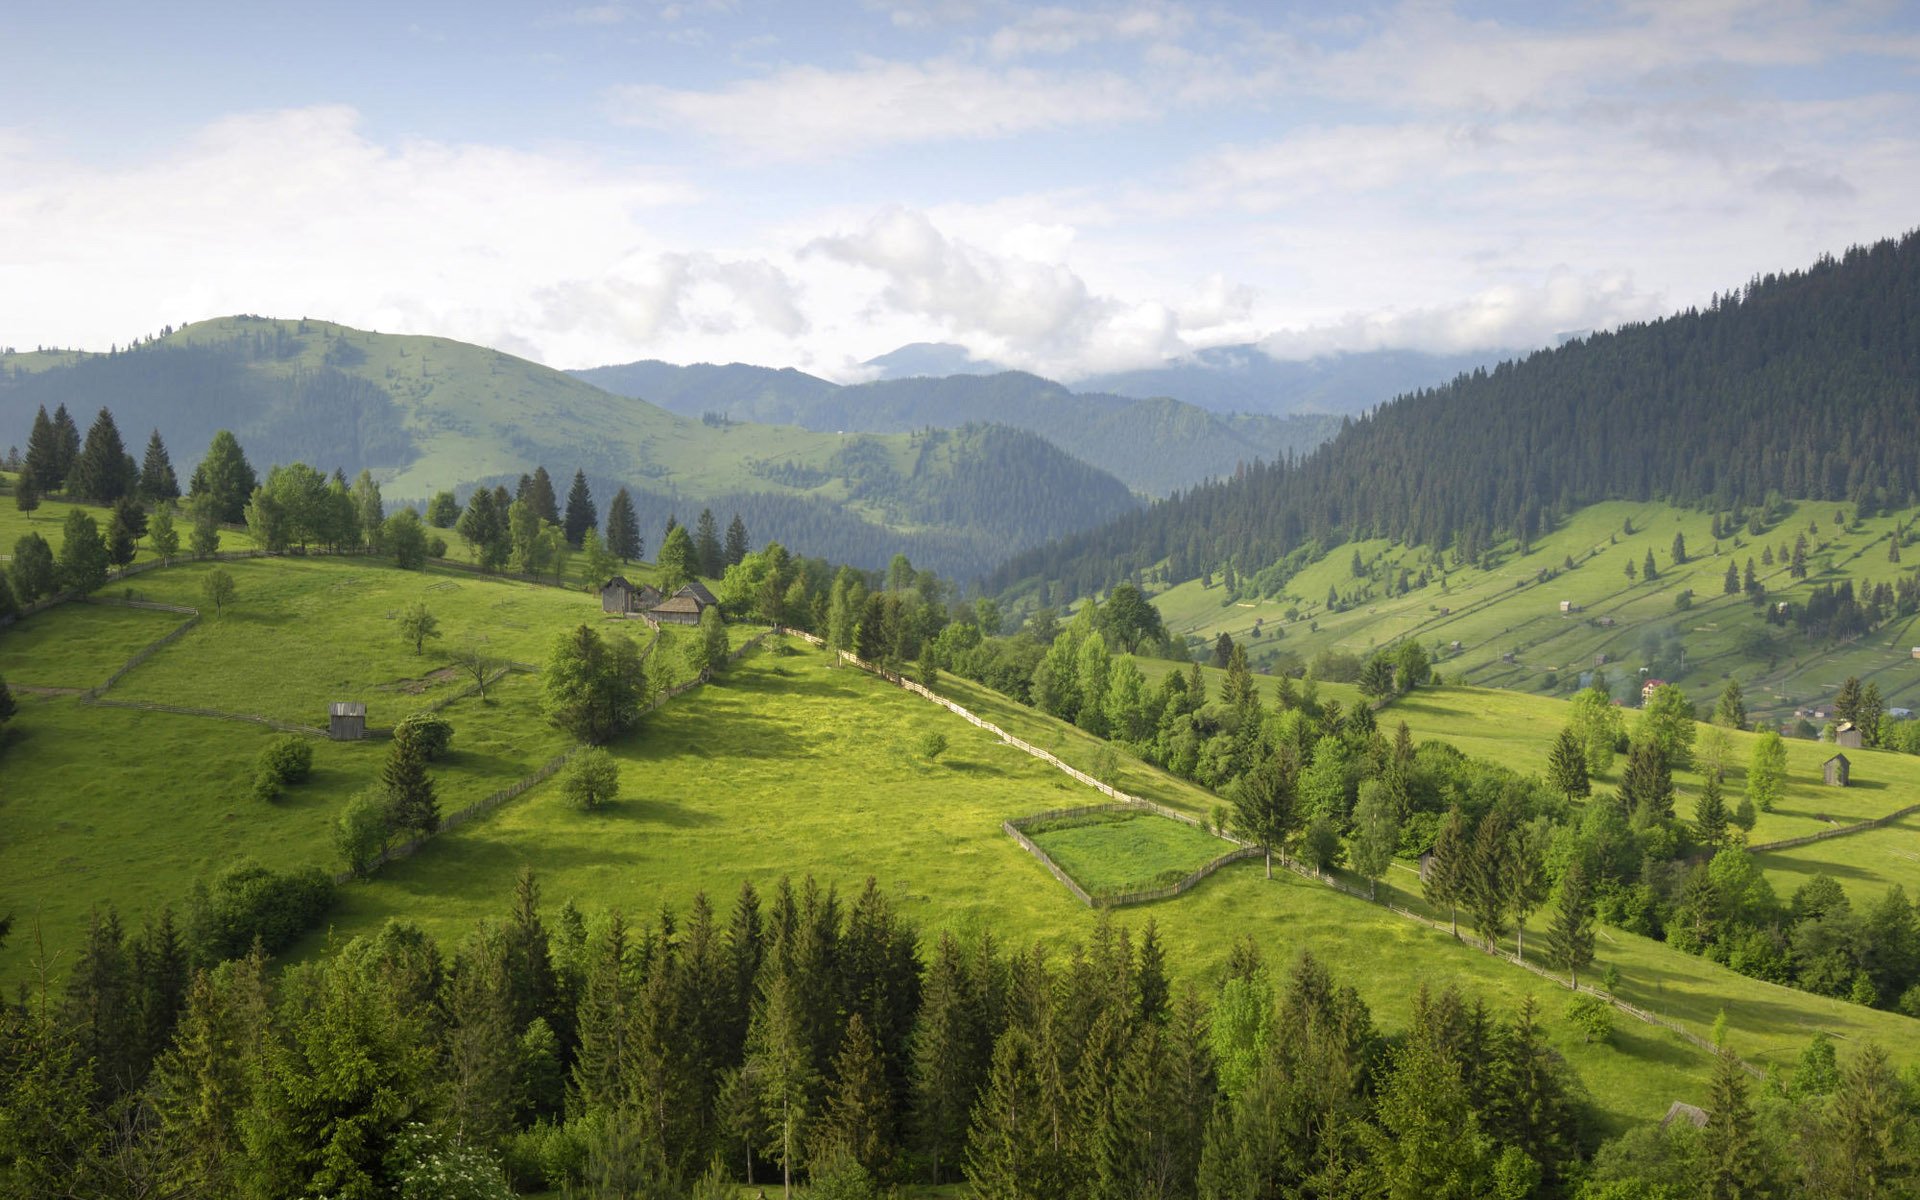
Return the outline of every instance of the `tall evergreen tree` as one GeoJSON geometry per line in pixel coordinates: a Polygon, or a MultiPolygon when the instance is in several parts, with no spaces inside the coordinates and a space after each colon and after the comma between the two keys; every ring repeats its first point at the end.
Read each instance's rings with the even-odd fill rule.
{"type": "Polygon", "coordinates": [[[561,524],[561,516],[556,493],[551,478],[543,466],[537,466],[529,479],[528,500],[534,512],[542,522],[555,525],[561,524]]]}
{"type": "Polygon", "coordinates": [[[724,551],[726,566],[739,565],[750,551],[747,528],[737,511],[732,517],[726,532],[724,551]]]}
{"type": "Polygon", "coordinates": [[[1577,989],[1579,974],[1592,962],[1595,936],[1592,924],[1592,900],[1585,868],[1576,860],[1570,864],[1561,881],[1559,897],[1548,928],[1549,955],[1556,965],[1568,971],[1570,986],[1577,989]]]}
{"type": "Polygon", "coordinates": [[[189,493],[195,496],[205,494],[212,498],[214,518],[219,522],[230,524],[243,522],[246,507],[259,483],[234,434],[221,429],[214,435],[208,450],[190,478],[189,493]]]}
{"type": "Polygon", "coordinates": [[[60,586],[85,593],[96,590],[106,582],[109,563],[109,551],[94,518],[83,510],[76,508],[70,510],[63,525],[58,574],[60,586]]]}
{"type": "Polygon", "coordinates": [[[72,473],[81,448],[80,434],[74,421],[63,402],[57,406],[52,417],[54,457],[52,466],[53,478],[59,481],[58,487],[70,491],[72,473]]]}
{"type": "Polygon", "coordinates": [[[1709,771],[1696,802],[1694,826],[1696,839],[1712,854],[1725,842],[1729,817],[1718,777],[1709,771]]]}
{"type": "Polygon", "coordinates": [[[1707,1125],[1702,1139],[1704,1177],[1701,1195],[1709,1200],[1743,1200],[1768,1193],[1762,1146],[1748,1092],[1743,1065],[1730,1047],[1722,1046],[1717,1055],[1710,1084],[1707,1125]]]}
{"type": "Polygon", "coordinates": [[[1422,886],[1424,898],[1435,907],[1443,905],[1448,909],[1452,932],[1458,937],[1458,909],[1465,897],[1466,864],[1471,853],[1471,841],[1462,811],[1456,806],[1450,810],[1442,825],[1432,850],[1432,858],[1422,866],[1422,886]]]}
{"type": "Polygon", "coordinates": [[[1636,827],[1643,829],[1663,823],[1672,818],[1674,789],[1667,756],[1654,738],[1642,736],[1632,743],[1627,766],[1622,776],[1621,793],[1636,827]]]}
{"type": "Polygon", "coordinates": [[[1572,800],[1591,795],[1591,784],[1587,766],[1586,750],[1579,735],[1571,725],[1562,730],[1550,754],[1549,763],[1549,781],[1556,791],[1572,800]]]}
{"type": "Polygon", "coordinates": [[[1512,868],[1510,826],[1504,813],[1496,807],[1481,818],[1463,863],[1462,876],[1462,900],[1477,930],[1491,950],[1504,932],[1509,900],[1508,883],[1512,868]]]}
{"type": "Polygon", "coordinates": [[[632,500],[626,488],[621,488],[616,493],[609,507],[605,531],[605,547],[624,564],[641,557],[644,549],[632,500]]]}
{"type": "Polygon", "coordinates": [[[139,496],[149,504],[178,499],[181,494],[176,475],[158,428],[152,430],[139,476],[139,496]]]}
{"type": "Polygon", "coordinates": [[[691,537],[684,527],[676,524],[667,531],[656,560],[660,575],[662,588],[670,593],[694,579],[698,569],[698,554],[691,537]]]}
{"type": "Polygon", "coordinates": [[[54,554],[49,543],[38,532],[30,532],[15,540],[11,576],[19,602],[23,604],[31,604],[54,593],[59,587],[58,570],[54,554]]]}
{"type": "Polygon", "coordinates": [[[699,574],[709,578],[718,578],[727,564],[723,556],[724,552],[720,541],[717,521],[710,508],[703,508],[696,522],[694,538],[696,557],[699,564],[699,574]]]}
{"type": "Polygon", "coordinates": [[[1745,730],[1748,720],[1743,691],[1737,679],[1730,677],[1716,704],[1713,720],[1714,724],[1737,730],[1745,730]]]}
{"type": "Polygon", "coordinates": [[[58,491],[65,481],[60,466],[60,452],[57,434],[44,406],[39,406],[32,424],[22,471],[22,482],[32,481],[35,494],[42,495],[58,491]]]}
{"type": "Polygon", "coordinates": [[[126,449],[110,411],[103,407],[89,431],[84,445],[74,462],[68,477],[68,492],[78,498],[109,505],[134,491],[137,485],[137,468],[126,449]]]}
{"type": "Polygon", "coordinates": [[[794,1169],[802,1163],[807,1135],[815,1115],[817,1077],[799,989],[787,971],[769,967],[749,1032],[745,1065],[754,1080],[760,1111],[763,1150],[781,1166],[784,1196],[791,1197],[794,1169]]]}
{"type": "Polygon", "coordinates": [[[567,499],[563,526],[568,544],[576,549],[580,548],[586,529],[598,527],[598,515],[583,470],[577,470],[567,499]]]}
{"type": "Polygon", "coordinates": [[[1236,779],[1230,790],[1235,825],[1242,835],[1264,848],[1266,878],[1272,879],[1272,855],[1277,848],[1284,854],[1287,840],[1299,819],[1298,770],[1288,747],[1266,755],[1253,769],[1236,779]]]}
{"type": "Polygon", "coordinates": [[[433,783],[427,772],[424,748],[417,738],[397,738],[392,741],[388,757],[382,772],[382,782],[387,798],[391,824],[395,829],[431,834],[439,825],[439,811],[433,783]]]}
{"type": "Polygon", "coordinates": [[[497,507],[497,497],[488,489],[482,487],[475,489],[455,528],[469,544],[476,563],[485,571],[492,572],[503,569],[512,553],[511,532],[504,513],[497,507]]]}

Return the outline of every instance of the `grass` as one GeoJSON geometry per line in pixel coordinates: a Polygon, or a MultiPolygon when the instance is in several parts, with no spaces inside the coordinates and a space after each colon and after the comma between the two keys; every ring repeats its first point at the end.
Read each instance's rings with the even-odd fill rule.
{"type": "MultiPolygon", "coordinates": [[[[991,930],[1009,945],[1037,939],[1059,948],[1087,936],[1096,920],[998,828],[1006,818],[1083,801],[1088,790],[991,736],[893,687],[791,645],[750,655],[721,682],[677,700],[614,750],[624,772],[622,798],[602,813],[575,813],[552,788],[537,789],[483,823],[453,831],[369,884],[349,886],[331,937],[371,931],[390,918],[412,920],[447,941],[508,905],[513,877],[523,864],[539,871],[546,903],[649,914],[668,904],[682,909],[702,890],[724,905],[745,879],[764,889],[782,875],[814,874],[847,890],[873,874],[924,929],[991,930]],[[933,721],[952,743],[936,767],[923,763],[913,749],[933,721]]],[[[1358,987],[1386,1029],[1401,1027],[1416,988],[1456,983],[1504,1007],[1536,995],[1556,1045],[1579,1068],[1611,1126],[1657,1117],[1672,1099],[1703,1095],[1706,1058],[1664,1032],[1623,1021],[1612,1047],[1586,1045],[1560,1017],[1565,991],[1439,933],[1282,871],[1268,883],[1256,861],[1229,866],[1177,900],[1121,910],[1113,918],[1135,929],[1154,918],[1179,976],[1205,983],[1219,978],[1230,945],[1245,933],[1281,966],[1305,949],[1325,959],[1358,987]]],[[[1791,1063],[1815,1028],[1882,1041],[1900,1055],[1906,1019],[1770,987],[1660,946],[1609,932],[1599,964],[1621,963],[1625,994],[1705,1033],[1724,1006],[1739,1050],[1763,1062],[1791,1063]]],[[[1098,744],[1046,718],[1020,710],[996,714],[1024,738],[1053,745],[1084,766],[1098,744]]],[[[1188,809],[1208,807],[1209,794],[1130,762],[1121,770],[1138,791],[1185,797],[1188,809]]],[[[328,941],[316,934],[303,951],[318,954],[328,941]]]]}
{"type": "Polygon", "coordinates": [[[1750,555],[1771,601],[1802,602],[1815,585],[1851,579],[1856,586],[1893,580],[1914,568],[1886,561],[1889,539],[1915,510],[1834,525],[1835,504],[1802,503],[1758,538],[1745,533],[1714,543],[1708,514],[1655,503],[1608,502],[1580,510],[1523,555],[1507,544],[1490,570],[1456,567],[1435,551],[1374,540],[1341,545],[1291,579],[1278,597],[1236,600],[1217,579],[1209,589],[1194,579],[1160,591],[1154,599],[1171,631],[1210,642],[1226,631],[1259,662],[1288,651],[1307,662],[1328,648],[1364,656],[1405,636],[1437,649],[1447,679],[1526,691],[1568,690],[1602,653],[1612,660],[1604,667],[1622,693],[1638,681],[1645,635],[1672,630],[1687,648],[1686,668],[1671,679],[1709,702],[1730,674],[1742,680],[1751,712],[1790,720],[1794,707],[1827,701],[1847,674],[1877,681],[1889,704],[1913,707],[1920,696],[1920,668],[1908,651],[1920,641],[1920,618],[1901,618],[1851,643],[1823,647],[1784,637],[1771,664],[1742,650],[1742,638],[1767,629],[1762,610],[1721,587],[1729,561],[1741,569],[1750,555]],[[1769,568],[1759,563],[1763,547],[1790,543],[1812,523],[1809,577],[1793,581],[1782,561],[1769,568]],[[1403,566],[1416,577],[1424,567],[1435,575],[1428,585],[1391,598],[1384,593],[1403,566]],[[1328,589],[1350,596],[1370,583],[1374,594],[1340,613],[1327,610],[1328,589]],[[1649,548],[1660,568],[1656,580],[1625,578],[1626,562],[1640,566],[1649,548]],[[1690,561],[1672,566],[1670,549],[1676,532],[1684,536],[1690,561]],[[1676,610],[1675,599],[1685,589],[1694,593],[1690,610],[1676,610]],[[1356,550],[1368,576],[1351,573],[1356,550]],[[1560,601],[1571,601],[1580,611],[1561,614],[1560,601]]]}
{"type": "Polygon", "coordinates": [[[67,604],[28,619],[0,635],[0,676],[11,684],[84,689],[99,685],[142,648],[177,628],[189,618],[182,614],[105,605],[67,604]]]}
{"type": "Polygon", "coordinates": [[[1089,893],[1097,895],[1171,885],[1234,848],[1232,844],[1193,826],[1149,813],[1115,813],[1027,827],[1026,835],[1089,893]]]}
{"type": "Polygon", "coordinates": [[[1846,890],[1858,910],[1879,899],[1890,886],[1902,886],[1910,901],[1920,894],[1920,816],[1909,816],[1880,828],[1779,851],[1761,853],[1758,858],[1779,898],[1787,901],[1796,889],[1820,873],[1833,877],[1846,890]]]}

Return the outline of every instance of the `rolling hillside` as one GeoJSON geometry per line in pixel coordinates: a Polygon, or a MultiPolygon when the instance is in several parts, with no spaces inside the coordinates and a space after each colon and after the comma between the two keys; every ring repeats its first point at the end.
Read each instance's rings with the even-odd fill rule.
{"type": "Polygon", "coordinates": [[[510,355],[446,339],[378,334],[323,322],[234,317],[192,324],[153,341],[106,354],[36,353],[0,357],[0,444],[23,445],[36,407],[65,404],[84,429],[99,406],[111,407],[126,439],[140,445],[148,428],[162,430],[183,477],[216,428],[234,428],[257,467],[298,459],[329,469],[372,469],[390,501],[423,500],[439,490],[508,481],[541,464],[559,479],[584,469],[603,507],[615,486],[632,487],[642,525],[653,538],[671,513],[686,518],[703,506],[743,515],[756,539],[778,538],[800,552],[873,567],[898,550],[945,574],[967,577],[988,569],[1009,550],[1101,522],[1136,506],[1125,485],[1025,432],[976,428],[953,432],[861,436],[683,417],[510,355]]]}
{"type": "Polygon", "coordinates": [[[890,379],[844,387],[789,369],[780,371],[740,364],[679,366],[654,360],[574,371],[574,375],[619,394],[639,397],[689,417],[715,411],[742,420],[800,425],[813,430],[894,433],[982,420],[1028,430],[1149,495],[1164,495],[1210,478],[1225,478],[1253,460],[1274,461],[1305,454],[1337,433],[1341,418],[1330,416],[1221,415],[1157,392],[1154,399],[1076,391],[1027,373],[1008,371],[890,379]]]}

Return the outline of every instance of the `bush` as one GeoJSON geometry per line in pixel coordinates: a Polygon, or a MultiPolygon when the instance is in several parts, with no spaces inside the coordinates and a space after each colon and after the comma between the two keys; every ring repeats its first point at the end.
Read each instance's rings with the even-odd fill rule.
{"type": "Polygon", "coordinates": [[[1613,1026],[1613,1007],[1598,997],[1582,993],[1570,998],[1565,1009],[1566,1019],[1581,1033],[1586,1042],[1603,1044],[1609,1042],[1613,1026]]]}
{"type": "Polygon", "coordinates": [[[563,792],[569,801],[583,810],[592,811],[615,798],[619,788],[619,766],[607,751],[596,746],[581,750],[569,766],[563,786],[563,792]]]}
{"type": "Polygon", "coordinates": [[[919,747],[920,754],[930,762],[938,759],[948,748],[948,741],[943,733],[936,731],[930,731],[920,740],[919,747]]]}
{"type": "Polygon", "coordinates": [[[216,879],[211,889],[197,886],[191,905],[191,939],[202,958],[215,962],[245,956],[257,938],[268,955],[277,954],[317,924],[334,903],[335,889],[331,879],[316,867],[281,873],[256,864],[241,864],[226,871],[216,879]]]}
{"type": "Polygon", "coordinates": [[[576,1187],[585,1180],[587,1153],[586,1127],[581,1120],[563,1124],[541,1121],[511,1136],[505,1148],[505,1160],[508,1173],[516,1185],[527,1190],[561,1191],[570,1187],[576,1187]]]}
{"type": "MultiPolygon", "coordinates": [[[[313,752],[311,742],[297,735],[286,735],[273,741],[260,755],[257,765],[260,776],[271,776],[276,783],[286,785],[301,783],[309,778],[312,770],[313,752]]],[[[256,782],[256,792],[260,788],[256,782]]]]}
{"type": "Polygon", "coordinates": [[[445,559],[449,545],[444,538],[436,536],[428,539],[426,551],[428,557],[434,559],[445,559]]]}
{"type": "Polygon", "coordinates": [[[1324,817],[1316,817],[1306,829],[1302,846],[1302,856],[1309,864],[1322,871],[1330,870],[1338,861],[1341,845],[1338,830],[1324,817]]]}
{"type": "Polygon", "coordinates": [[[358,878],[366,878],[382,852],[386,849],[392,834],[388,800],[376,790],[357,794],[350,799],[337,821],[334,832],[334,845],[348,869],[358,878]]]}
{"type": "Polygon", "coordinates": [[[396,741],[409,741],[417,745],[426,761],[436,761],[449,750],[454,731],[450,722],[435,713],[417,712],[403,719],[395,728],[394,735],[396,741]]]}

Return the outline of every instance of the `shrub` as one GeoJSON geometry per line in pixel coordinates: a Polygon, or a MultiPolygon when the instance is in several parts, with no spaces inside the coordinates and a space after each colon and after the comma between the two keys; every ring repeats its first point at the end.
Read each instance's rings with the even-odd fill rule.
{"type": "Polygon", "coordinates": [[[922,756],[930,762],[938,759],[948,748],[948,741],[943,733],[936,731],[931,731],[924,735],[919,744],[919,750],[922,756]]]}
{"type": "Polygon", "coordinates": [[[403,719],[395,728],[394,735],[396,741],[408,741],[416,744],[426,762],[436,761],[449,750],[454,731],[450,722],[436,713],[416,712],[403,719]]]}
{"type": "Polygon", "coordinates": [[[596,746],[581,750],[569,766],[563,786],[563,792],[569,801],[583,810],[592,811],[615,798],[619,788],[619,766],[607,751],[596,746]]]}
{"type": "Polygon", "coordinates": [[[429,558],[436,559],[445,559],[449,545],[444,538],[436,536],[428,539],[426,553],[429,558]]]}
{"type": "Polygon", "coordinates": [[[303,782],[311,776],[313,757],[312,745],[307,739],[291,734],[275,739],[261,754],[257,763],[260,776],[271,776],[276,784],[289,785],[303,782]]]}
{"type": "Polygon", "coordinates": [[[268,955],[277,954],[318,923],[332,905],[336,893],[331,879],[316,867],[282,873],[251,863],[234,866],[219,876],[211,888],[197,887],[191,904],[190,939],[203,958],[215,962],[246,955],[257,938],[268,955]]]}
{"type": "Polygon", "coordinates": [[[366,878],[381,853],[386,849],[392,834],[388,800],[377,791],[360,792],[350,799],[336,822],[334,833],[334,845],[348,869],[358,878],[366,878]]]}
{"type": "Polygon", "coordinates": [[[1585,1042],[1603,1044],[1609,1041],[1613,1026],[1613,1007],[1598,997],[1582,993],[1570,998],[1565,1009],[1566,1020],[1582,1033],[1585,1042]]]}

